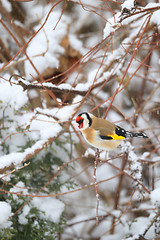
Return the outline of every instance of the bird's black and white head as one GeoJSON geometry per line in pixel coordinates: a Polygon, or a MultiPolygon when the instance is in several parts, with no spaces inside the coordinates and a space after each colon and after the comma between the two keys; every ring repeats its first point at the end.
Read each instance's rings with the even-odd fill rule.
{"type": "Polygon", "coordinates": [[[85,112],[84,112],[80,114],[76,117],[76,123],[78,124],[78,128],[81,130],[85,130],[86,129],[92,125],[92,114],[85,112]]]}

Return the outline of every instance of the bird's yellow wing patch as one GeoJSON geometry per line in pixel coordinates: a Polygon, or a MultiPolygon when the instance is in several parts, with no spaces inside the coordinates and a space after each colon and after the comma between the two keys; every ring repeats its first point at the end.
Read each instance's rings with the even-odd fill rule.
{"type": "Polygon", "coordinates": [[[125,139],[125,137],[124,136],[120,136],[115,133],[111,135],[107,135],[113,138],[111,139],[113,140],[118,140],[125,139]]]}
{"type": "Polygon", "coordinates": [[[97,129],[99,135],[101,139],[106,140],[122,140],[126,138],[125,133],[126,131],[123,129],[117,126],[115,126],[115,129],[106,128],[102,128],[102,127],[97,129]]]}

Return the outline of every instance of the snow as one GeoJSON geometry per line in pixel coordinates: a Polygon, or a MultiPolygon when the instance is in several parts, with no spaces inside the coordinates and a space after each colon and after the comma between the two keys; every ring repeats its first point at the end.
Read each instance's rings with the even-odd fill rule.
{"type": "Polygon", "coordinates": [[[159,208],[160,204],[160,188],[157,188],[151,192],[150,197],[151,200],[153,204],[157,205],[159,208]]]}
{"type": "MultiPolygon", "coordinates": [[[[160,16],[159,18],[160,14],[160,10],[153,12],[153,13],[151,17],[151,23],[156,24],[159,30],[160,28],[160,16]]],[[[152,8],[160,6],[160,4],[156,3],[158,4],[154,3],[150,3],[144,8],[152,8]]]]}
{"type": "MultiPolygon", "coordinates": [[[[103,240],[116,240],[120,238],[120,231],[119,233],[107,236],[104,236],[100,239],[103,240]]],[[[106,235],[107,235],[107,234],[106,233],[106,235]]],[[[127,238],[127,240],[128,240],[128,239],[127,238]]]]}
{"type": "Polygon", "coordinates": [[[10,189],[11,194],[13,192],[16,192],[14,193],[18,192],[17,193],[20,192],[24,194],[27,194],[28,192],[27,188],[25,188],[25,186],[23,182],[21,181],[17,182],[17,184],[13,187],[10,189]]]}
{"type": "MultiPolygon", "coordinates": [[[[42,211],[40,214],[41,218],[47,220],[57,223],[59,222],[62,213],[63,213],[65,206],[63,202],[57,199],[50,197],[44,197],[46,198],[39,197],[35,197],[30,201],[29,205],[25,205],[22,210],[22,213],[20,214],[18,219],[20,224],[27,224],[28,222],[27,216],[28,218],[32,207],[35,207],[42,211]]],[[[12,192],[22,192],[23,194],[27,194],[28,192],[23,183],[24,182],[19,182],[9,191],[12,192]]],[[[17,195],[13,195],[14,199],[17,199],[17,195]]]]}
{"type": "Polygon", "coordinates": [[[114,17],[109,18],[105,26],[103,33],[103,39],[104,39],[110,36],[110,34],[114,32],[115,30],[114,26],[116,26],[114,25],[118,22],[120,15],[120,13],[118,13],[114,15],[114,17]]]}
{"type": "MultiPolygon", "coordinates": [[[[141,181],[142,175],[142,166],[140,162],[137,160],[141,159],[141,158],[137,156],[137,155],[134,151],[134,149],[130,142],[123,141],[121,144],[121,152],[124,153],[128,153],[128,159],[130,162],[130,170],[132,174],[133,177],[139,181],[141,181]]],[[[144,158],[147,155],[145,154],[141,156],[144,158]]]]}
{"type": "Polygon", "coordinates": [[[15,110],[17,110],[21,108],[23,106],[28,102],[27,92],[23,92],[23,90],[21,86],[14,85],[12,86],[7,83],[9,82],[3,82],[5,83],[1,83],[0,92],[0,102],[1,100],[4,104],[12,106],[15,110]]]}
{"type": "Polygon", "coordinates": [[[118,181],[117,176],[115,179],[114,177],[116,174],[115,172],[114,174],[113,168],[110,166],[106,164],[103,165],[99,166],[97,169],[97,174],[95,175],[97,175],[96,179],[97,177],[97,182],[101,181],[106,180],[104,184],[101,184],[100,188],[104,193],[105,196],[105,190],[107,187],[108,191],[114,192],[117,186],[118,181]],[[108,179],[112,178],[112,177],[114,178],[113,179],[108,181],[107,179],[108,179]]]}
{"type": "Polygon", "coordinates": [[[27,205],[25,205],[22,210],[22,213],[19,215],[18,220],[20,224],[24,224],[24,225],[28,223],[28,219],[26,218],[29,213],[30,209],[31,208],[27,205]]]}
{"type": "MultiPolygon", "coordinates": [[[[103,39],[107,38],[112,33],[116,30],[116,28],[120,27],[122,25],[124,26],[132,22],[134,26],[134,24],[136,24],[138,29],[139,28],[141,27],[141,24],[144,20],[144,18],[142,18],[138,21],[133,22],[133,20],[134,20],[138,17],[135,15],[136,16],[130,16],[130,17],[123,20],[121,24],[119,24],[119,22],[121,14],[119,11],[118,13],[114,15],[114,17],[109,18],[105,26],[104,31],[103,39]]],[[[160,20],[159,16],[160,14],[160,10],[153,12],[150,22],[157,25],[159,28],[160,24],[160,20]]],[[[131,10],[134,8],[134,0],[126,0],[121,6],[123,11],[124,8],[131,10]]],[[[160,6],[160,4],[156,3],[150,3],[146,5],[144,9],[157,7],[160,6]]],[[[135,35],[137,34],[138,30],[137,28],[137,31],[133,31],[132,34],[135,35]]],[[[131,39],[132,37],[130,33],[130,42],[132,42],[131,39]]],[[[142,13],[139,13],[138,16],[142,15],[142,13]]],[[[125,44],[126,42],[126,37],[125,39],[125,44]]]]}
{"type": "MultiPolygon", "coordinates": [[[[72,116],[74,112],[74,109],[76,109],[78,105],[79,107],[80,102],[82,99],[82,97],[78,95],[79,96],[76,96],[73,100],[73,105],[65,106],[63,108],[59,108],[47,109],[36,108],[35,111],[36,112],[49,115],[54,117],[52,118],[48,118],[44,116],[40,115],[39,115],[38,119],[42,119],[47,121],[47,120],[52,121],[51,125],[55,124],[55,122],[54,118],[58,118],[61,122],[64,122],[70,119],[72,116]]],[[[43,125],[43,123],[40,124],[43,125]]]]}
{"type": "MultiPolygon", "coordinates": [[[[114,178],[111,180],[107,181],[107,179],[109,179],[115,176],[116,175],[113,170],[112,172],[112,167],[110,165],[104,164],[100,165],[99,162],[98,162],[96,178],[97,180],[97,182],[105,180],[105,184],[101,184],[100,187],[101,191],[104,191],[104,195],[105,195],[105,191],[106,187],[109,191],[114,191],[117,185],[117,178],[114,178]],[[111,183],[112,180],[112,184],[111,183]]],[[[86,157],[90,157],[91,156],[95,157],[95,152],[92,148],[88,148],[85,152],[84,156],[86,157]]],[[[106,160],[107,160],[108,154],[106,151],[102,151],[100,154],[100,156],[99,160],[103,161],[106,160]]]]}
{"type": "Polygon", "coordinates": [[[140,217],[136,218],[133,222],[130,222],[130,225],[126,226],[126,229],[125,229],[128,234],[130,233],[131,234],[135,237],[133,238],[136,239],[139,235],[139,234],[143,234],[148,225],[149,224],[148,219],[147,217],[140,217]],[[137,233],[138,232],[138,235],[137,233]]]}
{"type": "Polygon", "coordinates": [[[85,152],[84,156],[87,157],[90,155],[91,155],[95,156],[95,152],[92,148],[88,148],[85,152]]]}
{"type": "Polygon", "coordinates": [[[141,155],[140,159],[145,160],[146,160],[146,158],[149,154],[149,152],[145,152],[141,155]]]}
{"type": "Polygon", "coordinates": [[[134,178],[140,181],[142,178],[142,166],[140,162],[138,162],[139,159],[137,155],[131,150],[130,152],[129,150],[128,156],[128,160],[131,161],[130,169],[134,178]]]}
{"type": "Polygon", "coordinates": [[[40,130],[41,138],[42,139],[48,140],[46,139],[51,138],[52,138],[58,135],[58,134],[62,129],[62,127],[57,123],[52,124],[53,126],[48,127],[44,129],[42,129],[40,130]]]}
{"type": "MultiPolygon", "coordinates": [[[[27,53],[30,58],[37,69],[42,74],[44,70],[50,67],[51,68],[58,68],[59,64],[59,62],[58,58],[59,54],[64,54],[65,52],[64,48],[60,45],[61,41],[65,36],[67,33],[67,26],[69,23],[69,19],[67,16],[63,15],[56,29],[53,29],[59,18],[61,13],[57,10],[58,11],[51,12],[49,17],[43,28],[32,40],[29,44],[26,50],[27,53]],[[52,27],[53,25],[52,30],[51,29],[51,25],[52,27]]],[[[28,80],[32,74],[35,78],[37,75],[36,71],[32,67],[29,61],[25,61],[25,66],[24,64],[26,77],[28,80]]],[[[34,30],[37,31],[41,26],[41,24],[40,24],[36,26],[34,30]]],[[[45,15],[41,20],[42,24],[44,22],[47,15],[45,15]]]]}
{"type": "MultiPolygon", "coordinates": [[[[30,148],[25,149],[24,152],[20,153],[22,152],[17,152],[11,153],[7,155],[1,156],[0,159],[0,169],[4,169],[3,168],[11,166],[11,164],[13,164],[17,166],[18,165],[24,161],[27,156],[27,155],[31,154],[35,154],[34,153],[37,149],[42,148],[44,144],[46,144],[47,137],[45,133],[42,134],[44,134],[43,136],[45,140],[40,140],[38,141],[30,148]]],[[[53,130],[51,136],[54,137],[55,135],[53,136],[52,134],[55,134],[56,130],[58,132],[56,128],[54,132],[53,130]]],[[[45,131],[49,132],[48,130],[45,131]]]]}
{"type": "Polygon", "coordinates": [[[41,19],[48,13],[50,9],[50,5],[45,5],[41,2],[40,4],[36,4],[38,3],[34,1],[32,2],[33,1],[29,1],[27,2],[21,2],[22,7],[25,9],[26,16],[27,20],[27,23],[30,24],[31,22],[35,22],[39,19],[41,19]]]}
{"type": "Polygon", "coordinates": [[[89,5],[94,6],[99,6],[100,4],[100,2],[96,0],[82,0],[81,3],[85,5],[86,3],[89,7],[89,5]]]}
{"type": "MultiPolygon", "coordinates": [[[[84,223],[83,220],[87,219],[87,214],[83,214],[79,213],[78,215],[72,218],[72,221],[69,221],[69,224],[72,224],[73,221],[73,227],[68,227],[65,232],[65,233],[67,237],[67,238],[63,238],[68,240],[68,236],[72,236],[74,232],[74,235],[76,235],[76,238],[81,239],[80,235],[81,236],[84,232],[84,229],[88,230],[87,231],[87,233],[92,225],[92,224],[90,221],[89,224],[85,224],[85,220],[84,223]],[[81,221],[79,224],[74,224],[74,222],[78,222],[81,221]]],[[[85,234],[84,236],[85,240],[87,237],[87,240],[90,236],[89,234],[85,234]]]]}
{"type": "Polygon", "coordinates": [[[44,219],[49,220],[53,222],[58,223],[60,219],[60,217],[63,212],[65,207],[63,202],[57,199],[49,197],[45,198],[35,198],[31,201],[31,205],[32,204],[43,212],[45,214],[41,213],[41,217],[44,219]]]}
{"type": "Polygon", "coordinates": [[[122,10],[125,8],[129,9],[130,11],[133,7],[134,9],[134,0],[128,0],[124,1],[124,2],[121,6],[122,10]]]}
{"type": "Polygon", "coordinates": [[[11,3],[7,0],[1,0],[2,6],[9,12],[13,11],[12,10],[12,6],[11,3]]]}
{"type": "Polygon", "coordinates": [[[8,219],[11,215],[11,208],[10,204],[4,201],[0,201],[0,207],[1,211],[0,218],[0,228],[6,228],[11,226],[11,222],[9,221],[8,220],[8,219]]]}
{"type": "Polygon", "coordinates": [[[20,162],[24,159],[25,155],[24,153],[19,153],[15,152],[17,153],[11,153],[7,155],[5,155],[1,157],[0,158],[0,168],[2,169],[6,167],[8,167],[12,164],[17,164],[22,163],[20,162]]]}
{"type": "Polygon", "coordinates": [[[132,151],[133,149],[133,147],[129,141],[122,141],[121,144],[121,151],[122,153],[126,153],[132,151]]]}
{"type": "Polygon", "coordinates": [[[31,131],[34,130],[39,130],[38,132],[38,136],[36,133],[36,137],[40,136],[40,140],[36,142],[33,146],[24,150],[24,152],[13,152],[7,155],[1,156],[0,159],[0,168],[2,169],[6,167],[9,167],[11,164],[18,165],[24,160],[27,155],[32,154],[38,149],[42,148],[44,144],[46,144],[49,138],[53,138],[57,136],[62,129],[62,128],[58,123],[54,122],[53,123],[53,119],[43,115],[40,117],[39,115],[39,120],[43,120],[41,121],[32,121],[30,129],[31,131]],[[50,120],[50,122],[46,122],[49,120],[50,120]]]}
{"type": "Polygon", "coordinates": [[[38,97],[38,92],[36,90],[32,89],[31,89],[28,94],[29,94],[30,99],[33,99],[38,97]]]}
{"type": "MultiPolygon", "coordinates": [[[[86,189],[61,196],[64,202],[49,196],[29,198],[30,202],[24,206],[17,215],[18,223],[27,225],[32,216],[31,210],[34,206],[41,211],[39,217],[44,220],[48,220],[58,223],[64,210],[67,212],[66,217],[67,221],[73,225],[67,229],[70,238],[95,238],[103,240],[132,239],[138,239],[149,225],[160,205],[159,154],[159,123],[152,112],[159,102],[159,88],[157,88],[159,80],[159,57],[157,49],[151,53],[149,63],[151,67],[145,76],[145,69],[144,64],[123,92],[117,94],[107,117],[111,122],[122,121],[119,125],[129,130],[133,126],[152,135],[148,142],[136,139],[122,142],[121,147],[110,153],[110,159],[105,151],[101,152],[96,171],[96,178],[97,182],[104,180],[104,183],[98,184],[99,204],[99,215],[106,215],[99,224],[95,227],[96,203],[96,196],[94,184],[94,164],[95,150],[89,147],[85,153],[77,135],[70,124],[71,119],[74,123],[77,112],[90,111],[97,106],[102,117],[108,108],[109,99],[115,92],[130,60],[134,44],[138,42],[140,34],[142,45],[137,49],[136,58],[127,72],[122,87],[138,67],[140,62],[148,53],[148,49],[152,49],[157,38],[153,39],[155,31],[154,26],[160,28],[160,10],[151,13],[149,27],[145,29],[146,33],[142,37],[142,33],[150,13],[140,13],[143,9],[159,7],[160,3],[149,3],[145,7],[137,8],[135,16],[129,15],[123,18],[123,8],[127,8],[132,12],[134,5],[134,0],[123,1],[122,5],[116,1],[111,5],[114,12],[114,18],[112,12],[107,10],[107,3],[102,5],[102,1],[92,0],[84,0],[80,2],[74,1],[66,7],[65,11],[62,11],[63,3],[54,7],[48,16],[50,10],[54,3],[48,4],[44,1],[20,2],[25,10],[25,22],[14,21],[18,28],[23,30],[24,38],[26,42],[33,37],[25,49],[36,68],[42,74],[49,68],[58,73],[62,73],[62,79],[66,77],[63,83],[56,84],[49,82],[41,83],[34,81],[21,80],[26,85],[37,85],[42,89],[43,87],[54,88],[61,90],[62,96],[56,94],[59,105],[58,107],[53,99],[50,106],[39,90],[23,90],[16,79],[12,78],[12,87],[8,81],[12,73],[24,74],[25,78],[31,80],[32,75],[37,78],[37,72],[22,53],[1,72],[0,87],[0,136],[2,144],[0,146],[0,169],[14,165],[21,174],[6,172],[0,176],[5,181],[14,185],[7,185],[11,194],[14,193],[31,194],[35,195],[35,188],[24,182],[23,173],[30,179],[30,172],[26,173],[23,168],[18,170],[21,163],[35,154],[47,145],[50,138],[56,137],[60,134],[60,140],[63,144],[64,149],[55,141],[47,151],[54,150],[49,152],[66,163],[71,160],[75,160],[75,164],[64,168],[57,165],[48,166],[54,174],[61,170],[59,179],[62,184],[69,180],[76,182],[78,188],[88,185],[86,189]],[[125,171],[135,179],[136,187],[132,185],[133,180],[124,174],[119,196],[118,209],[114,208],[116,191],[120,178],[116,175],[122,172],[116,168],[121,168],[124,155],[128,157],[130,163],[126,162],[125,171]],[[151,189],[150,182],[146,185],[146,179],[153,179],[155,190],[151,191],[150,200],[148,194],[144,195],[145,204],[139,202],[139,190],[131,197],[132,192],[139,187],[141,181],[147,189],[151,189]],[[86,93],[94,84],[100,84],[85,99],[76,93],[69,102],[63,102],[63,93],[71,90],[86,93]],[[142,99],[142,108],[144,100],[145,108],[137,114],[137,100],[133,94],[140,92],[143,79],[147,80],[142,99]],[[68,68],[79,58],[79,54],[84,55],[71,71],[63,73],[59,67],[60,60],[67,57],[69,62],[68,68]],[[70,45],[74,49],[75,57],[66,56],[66,49],[61,44],[66,38],[70,45]],[[34,98],[40,99],[43,107],[34,109],[28,107],[34,98]],[[115,224],[114,235],[109,234],[114,216],[121,219],[115,224]],[[47,22],[37,35],[32,34],[40,29],[48,15],[47,22]],[[151,165],[148,171],[144,171],[147,164],[147,160],[151,165]],[[107,19],[104,29],[104,20],[100,15],[107,19]],[[118,11],[120,4],[122,8],[122,12],[118,11]],[[81,221],[81,224],[73,224],[77,221],[81,221]],[[34,141],[32,147],[27,145],[34,141]],[[146,101],[149,96],[151,97],[146,105],[146,101]],[[106,40],[101,44],[102,37],[106,40]],[[141,160],[145,160],[141,166],[141,160]],[[129,209],[125,209],[129,205],[129,209]]],[[[0,201],[0,228],[12,228],[9,218],[12,213],[11,207],[12,199],[20,205],[24,205],[24,198],[13,194],[11,199],[5,200],[9,202],[0,201]]],[[[9,50],[12,57],[19,49],[3,26],[0,30],[2,41],[9,50]]],[[[10,0],[2,0],[2,5],[10,13],[12,9],[10,0]]],[[[154,239],[154,224],[145,236],[148,239],[154,239]]],[[[68,189],[66,185],[62,185],[61,191],[66,193],[68,189]]],[[[45,149],[38,156],[44,156],[45,149]]],[[[13,34],[16,38],[17,33],[12,29],[13,34]]],[[[35,220],[33,227],[39,224],[35,220]]],[[[47,182],[52,175],[47,175],[47,182]]],[[[41,160],[37,156],[35,161],[41,160]]],[[[0,63],[1,68],[5,63],[0,63]]],[[[49,229],[45,234],[48,236],[49,229]]]]}
{"type": "MultiPolygon", "coordinates": [[[[33,85],[37,84],[35,85],[42,87],[54,88],[62,90],[70,90],[84,92],[84,91],[86,92],[91,88],[89,87],[93,86],[95,82],[95,84],[100,83],[104,81],[104,77],[106,77],[106,74],[103,78],[99,78],[98,81],[96,81],[94,80],[96,75],[98,76],[96,77],[98,78],[102,72],[102,70],[99,71],[97,75],[97,72],[98,69],[95,70],[89,74],[88,81],[88,82],[81,84],[83,83],[79,83],[74,87],[67,83],[63,83],[59,85],[58,86],[49,82],[45,82],[41,84],[42,83],[32,82],[32,85],[33,85]]],[[[31,85],[31,83],[28,81],[21,80],[21,82],[22,82],[26,85],[31,85]]],[[[109,76],[109,73],[108,74],[109,76]]]]}
{"type": "Polygon", "coordinates": [[[81,41],[73,34],[69,34],[69,41],[72,48],[76,50],[78,49],[81,54],[85,54],[86,53],[86,49],[84,49],[84,48],[81,41]]]}

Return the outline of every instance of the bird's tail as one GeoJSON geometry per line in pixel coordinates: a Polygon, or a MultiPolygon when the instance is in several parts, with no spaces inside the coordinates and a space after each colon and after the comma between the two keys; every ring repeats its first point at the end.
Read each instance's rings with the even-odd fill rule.
{"type": "Polygon", "coordinates": [[[141,133],[133,132],[126,131],[126,137],[137,137],[148,138],[148,137],[145,133],[141,133]]]}

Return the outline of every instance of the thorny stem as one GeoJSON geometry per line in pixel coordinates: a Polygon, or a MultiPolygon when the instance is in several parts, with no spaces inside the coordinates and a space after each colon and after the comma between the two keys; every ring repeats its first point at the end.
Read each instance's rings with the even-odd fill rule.
{"type": "Polygon", "coordinates": [[[95,155],[94,168],[94,179],[95,189],[97,202],[96,211],[96,223],[98,226],[99,221],[98,214],[99,200],[98,187],[96,179],[96,173],[98,161],[100,154],[99,150],[97,147],[95,155]]]}

